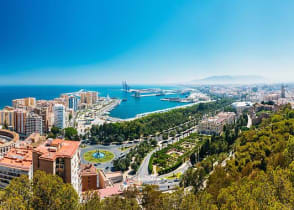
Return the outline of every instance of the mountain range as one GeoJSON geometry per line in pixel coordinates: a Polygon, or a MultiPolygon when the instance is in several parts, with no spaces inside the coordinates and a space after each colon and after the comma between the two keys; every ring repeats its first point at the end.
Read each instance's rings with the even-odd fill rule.
{"type": "Polygon", "coordinates": [[[257,84],[264,83],[268,80],[267,79],[261,76],[253,75],[232,76],[230,75],[221,75],[219,76],[212,76],[201,79],[195,80],[188,82],[190,84],[194,84],[205,85],[205,84],[209,85],[213,84],[217,85],[226,84],[257,84]]]}

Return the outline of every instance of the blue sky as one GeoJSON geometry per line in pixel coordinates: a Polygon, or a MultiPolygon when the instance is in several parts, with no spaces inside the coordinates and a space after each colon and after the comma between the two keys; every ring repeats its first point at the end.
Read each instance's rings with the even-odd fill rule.
{"type": "Polygon", "coordinates": [[[252,74],[261,75],[273,80],[279,80],[288,81],[294,78],[294,0],[288,0],[221,0],[90,0],[86,1],[64,0],[36,1],[0,0],[0,77],[2,84],[114,84],[126,79],[130,83],[164,83],[183,82],[214,75],[243,75],[252,74]]]}

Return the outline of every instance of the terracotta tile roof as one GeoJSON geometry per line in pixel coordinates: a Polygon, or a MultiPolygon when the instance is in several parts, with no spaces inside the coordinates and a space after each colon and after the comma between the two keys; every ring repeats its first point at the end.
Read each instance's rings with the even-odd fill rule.
{"type": "Polygon", "coordinates": [[[105,174],[106,178],[110,179],[111,178],[122,176],[122,173],[119,171],[115,172],[110,172],[105,174]]]}
{"type": "Polygon", "coordinates": [[[0,159],[0,166],[3,166],[11,168],[20,169],[24,170],[29,171],[32,165],[32,148],[28,147],[26,148],[12,148],[4,157],[0,159]]]}
{"type": "Polygon", "coordinates": [[[118,195],[122,193],[120,186],[120,184],[116,184],[112,187],[108,187],[104,189],[100,189],[98,190],[100,198],[102,199],[106,197],[109,197],[114,195],[118,195]]]}
{"type": "Polygon", "coordinates": [[[81,175],[84,176],[89,176],[96,175],[96,176],[98,175],[97,170],[92,164],[81,164],[81,175]]]}
{"type": "Polygon", "coordinates": [[[80,142],[78,141],[71,141],[59,139],[54,139],[56,140],[49,140],[35,148],[33,151],[39,154],[41,154],[40,159],[52,160],[52,161],[59,157],[66,158],[72,158],[73,156],[79,148],[80,142]]]}

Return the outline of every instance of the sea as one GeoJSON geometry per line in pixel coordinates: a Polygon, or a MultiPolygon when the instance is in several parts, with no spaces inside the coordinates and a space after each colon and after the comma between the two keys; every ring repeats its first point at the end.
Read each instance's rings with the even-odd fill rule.
{"type": "MultiPolygon", "coordinates": [[[[121,102],[121,104],[116,107],[108,114],[112,117],[123,119],[133,118],[138,114],[146,113],[178,106],[184,105],[187,103],[165,101],[161,101],[160,98],[171,97],[185,97],[180,94],[176,94],[164,96],[149,96],[137,98],[133,97],[133,93],[127,93],[123,91],[120,85],[87,86],[65,86],[59,85],[57,86],[0,86],[0,108],[4,108],[6,106],[12,106],[12,100],[14,99],[26,97],[34,97],[38,100],[42,99],[49,100],[59,97],[63,93],[67,93],[74,92],[78,91],[82,89],[90,91],[98,91],[100,96],[104,97],[108,96],[112,98],[125,99],[127,100],[121,102]]],[[[133,89],[154,88],[167,89],[183,89],[183,87],[173,86],[150,86],[139,85],[130,87],[133,89]]]]}

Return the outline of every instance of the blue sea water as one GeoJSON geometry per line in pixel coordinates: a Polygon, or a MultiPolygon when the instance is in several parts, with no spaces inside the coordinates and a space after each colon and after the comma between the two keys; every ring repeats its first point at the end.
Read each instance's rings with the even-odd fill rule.
{"type": "MultiPolygon", "coordinates": [[[[110,116],[118,118],[125,119],[134,117],[138,114],[143,113],[169,108],[185,104],[178,102],[161,101],[160,99],[166,97],[184,97],[181,95],[156,96],[152,96],[137,98],[133,97],[131,93],[126,93],[121,90],[121,86],[117,85],[109,85],[107,86],[0,86],[0,109],[8,105],[12,106],[12,100],[14,99],[26,97],[34,97],[38,99],[44,99],[48,100],[53,99],[60,96],[60,94],[65,93],[78,91],[82,89],[95,91],[99,91],[99,96],[107,96],[114,97],[122,99],[127,99],[127,101],[123,102],[118,106],[110,112],[110,116]]],[[[151,88],[172,89],[176,89],[181,87],[155,86],[132,86],[132,88],[151,88]]]]}

